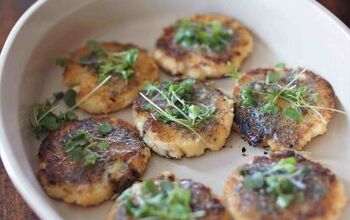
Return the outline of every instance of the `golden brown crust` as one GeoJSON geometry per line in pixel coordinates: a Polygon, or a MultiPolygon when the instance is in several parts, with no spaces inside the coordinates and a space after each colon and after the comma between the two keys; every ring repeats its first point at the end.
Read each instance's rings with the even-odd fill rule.
{"type": "Polygon", "coordinates": [[[68,203],[72,203],[83,206],[94,205],[108,199],[114,194],[120,192],[130,185],[142,175],[146,168],[150,155],[150,150],[144,145],[135,128],[123,120],[104,117],[98,118],[91,118],[79,121],[73,121],[62,124],[59,128],[51,133],[43,140],[39,150],[39,158],[40,164],[37,174],[39,181],[49,196],[58,199],[63,200],[68,203]],[[78,161],[74,160],[67,155],[64,150],[64,145],[74,133],[80,130],[88,131],[89,133],[94,134],[98,132],[99,123],[106,123],[114,125],[114,130],[104,138],[113,140],[107,149],[99,152],[99,159],[95,165],[87,167],[83,165],[83,161],[78,161]]]}
{"type": "Polygon", "coordinates": [[[281,159],[292,156],[296,156],[298,165],[306,165],[313,171],[304,178],[306,188],[304,200],[293,201],[287,208],[283,209],[276,206],[275,201],[273,197],[259,192],[246,191],[242,185],[242,177],[239,173],[239,169],[235,170],[228,178],[225,183],[224,192],[224,196],[227,207],[236,220],[262,220],[266,219],[275,220],[335,220],[339,218],[346,203],[346,199],[343,184],[339,182],[331,171],[320,164],[306,159],[292,151],[286,151],[273,154],[269,157],[262,156],[254,158],[253,162],[248,165],[243,165],[241,169],[250,166],[267,166],[275,163],[281,159]]]}
{"type": "Polygon", "coordinates": [[[181,125],[174,123],[164,123],[154,118],[149,110],[143,110],[142,107],[146,101],[143,97],[139,96],[135,101],[133,107],[133,115],[136,126],[145,143],[154,151],[160,155],[171,158],[192,157],[202,155],[206,149],[214,150],[215,151],[221,149],[224,145],[231,131],[233,116],[233,101],[224,95],[220,90],[198,83],[193,85],[194,91],[194,96],[203,104],[208,105],[212,104],[217,108],[213,118],[195,131],[200,135],[200,137],[181,125]]]}
{"type": "MultiPolygon", "coordinates": [[[[193,212],[200,211],[205,211],[206,214],[202,217],[195,219],[200,220],[228,220],[232,219],[232,218],[228,211],[222,203],[216,196],[212,194],[211,189],[203,184],[194,181],[190,179],[180,179],[179,182],[180,187],[188,189],[191,191],[192,198],[191,199],[191,207],[193,212]]],[[[122,204],[116,202],[110,210],[108,215],[107,220],[135,220],[138,218],[131,217],[127,215],[125,208],[122,204]]],[[[175,177],[172,173],[168,172],[164,172],[161,176],[155,178],[155,184],[159,183],[164,178],[174,181],[175,177]]],[[[131,187],[136,189],[138,187],[138,183],[136,183],[131,187]]]]}
{"type": "Polygon", "coordinates": [[[192,21],[202,22],[221,21],[224,26],[234,31],[231,46],[226,50],[216,53],[209,54],[207,53],[199,53],[172,42],[176,31],[175,27],[171,26],[165,28],[161,37],[157,40],[156,49],[154,56],[160,67],[170,74],[175,75],[180,74],[200,79],[211,78],[217,78],[225,76],[228,72],[227,63],[230,60],[235,67],[239,68],[244,59],[251,53],[253,46],[253,39],[249,31],[238,22],[233,19],[234,18],[219,15],[207,14],[200,14],[190,17],[192,21]]]}
{"type": "MultiPolygon", "coordinates": [[[[235,129],[250,145],[262,147],[269,147],[274,151],[286,148],[292,148],[300,151],[313,137],[323,134],[327,130],[327,125],[333,115],[333,111],[317,109],[324,119],[324,122],[319,115],[312,111],[303,111],[303,117],[301,123],[296,123],[284,117],[281,112],[277,115],[265,114],[261,113],[261,107],[248,106],[242,106],[241,89],[245,86],[252,85],[253,82],[260,81],[265,81],[267,72],[275,70],[271,68],[260,68],[248,72],[242,75],[234,88],[235,110],[234,125],[235,129]]],[[[312,93],[318,93],[319,97],[313,105],[316,106],[335,109],[335,97],[334,92],[330,84],[324,79],[310,71],[306,70],[299,78],[298,85],[303,86],[308,86],[312,93]]],[[[284,76],[292,70],[286,68],[282,70],[284,76]]],[[[286,107],[286,102],[278,102],[279,107],[286,107]]],[[[299,68],[294,70],[295,73],[299,73],[303,69],[299,68]]],[[[290,74],[288,79],[290,82],[292,74],[290,74]]]]}
{"type": "MultiPolygon", "coordinates": [[[[95,114],[110,113],[124,108],[130,105],[137,96],[139,92],[147,81],[152,82],[158,79],[159,71],[155,61],[148,55],[146,50],[142,49],[139,49],[139,55],[137,60],[133,67],[135,73],[127,82],[115,74],[112,78],[85,101],[79,105],[80,108],[89,113],[95,114]]],[[[85,47],[79,49],[72,53],[70,61],[64,72],[64,84],[70,87],[74,87],[78,91],[77,98],[77,103],[90,92],[99,84],[98,79],[98,75],[95,68],[80,64],[80,59],[90,54],[90,50],[85,47]]],[[[103,48],[108,51],[118,52],[133,48],[138,48],[137,46],[130,44],[122,44],[114,42],[110,43],[101,43],[103,48]]]]}

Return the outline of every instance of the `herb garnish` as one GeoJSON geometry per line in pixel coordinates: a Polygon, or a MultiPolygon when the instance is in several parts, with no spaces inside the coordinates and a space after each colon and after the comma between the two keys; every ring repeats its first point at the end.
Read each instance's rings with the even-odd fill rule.
{"type": "Polygon", "coordinates": [[[233,33],[232,29],[227,28],[223,26],[221,22],[217,21],[213,21],[209,23],[199,22],[193,21],[189,19],[184,19],[179,21],[175,24],[176,32],[174,38],[174,42],[184,47],[197,49],[196,48],[209,53],[212,52],[219,52],[224,50],[231,44],[233,33]]]}
{"type": "MultiPolygon", "coordinates": [[[[95,164],[98,160],[100,158],[99,151],[107,149],[111,145],[107,142],[111,140],[101,137],[94,136],[87,131],[80,130],[66,142],[64,148],[65,152],[73,159],[78,161],[82,160],[84,166],[90,166],[95,164]]],[[[99,136],[106,135],[112,132],[115,126],[108,124],[100,124],[98,130],[99,136]]]]}
{"type": "Polygon", "coordinates": [[[157,220],[189,220],[198,218],[205,215],[204,211],[193,212],[191,208],[191,191],[188,189],[180,187],[177,181],[173,182],[165,179],[156,184],[153,180],[147,180],[138,184],[140,184],[136,190],[135,187],[130,188],[123,192],[117,199],[117,201],[124,205],[128,215],[138,218],[151,218],[157,220]]]}
{"type": "Polygon", "coordinates": [[[294,200],[298,197],[303,198],[306,187],[303,180],[306,175],[311,172],[310,168],[306,166],[298,167],[297,165],[297,161],[295,157],[282,158],[277,164],[265,171],[257,171],[253,173],[249,172],[243,168],[241,171],[241,175],[244,177],[243,182],[243,186],[246,190],[253,191],[262,192],[261,190],[271,195],[276,197],[276,204],[278,207],[285,208],[294,200]]]}
{"type": "Polygon", "coordinates": [[[69,107],[73,107],[76,103],[76,95],[77,95],[76,91],[72,89],[68,89],[66,93],[64,95],[64,100],[65,104],[69,107]]]}
{"type": "Polygon", "coordinates": [[[87,41],[86,47],[90,49],[91,53],[88,56],[84,57],[80,60],[80,64],[84,65],[93,66],[97,71],[99,75],[99,82],[104,81],[109,75],[118,74],[121,78],[127,82],[128,80],[134,73],[133,67],[137,59],[139,54],[139,50],[135,48],[132,48],[128,50],[120,52],[111,52],[104,49],[101,44],[95,41],[87,41]]]}
{"type": "Polygon", "coordinates": [[[321,114],[316,110],[318,109],[327,110],[344,113],[344,112],[334,109],[321,107],[312,105],[317,101],[319,94],[310,92],[309,86],[299,86],[295,83],[298,79],[306,70],[304,69],[297,73],[293,79],[284,86],[279,84],[282,79],[281,74],[285,64],[277,64],[274,70],[267,73],[265,82],[256,82],[257,86],[244,86],[241,90],[242,106],[254,106],[258,105],[258,100],[263,100],[262,104],[258,106],[262,112],[269,114],[277,114],[281,112],[285,117],[297,123],[299,123],[302,119],[302,109],[310,110],[314,112],[325,122],[325,120],[321,114]],[[282,107],[276,103],[285,102],[287,107],[282,107]]]}
{"type": "Polygon", "coordinates": [[[194,103],[192,99],[193,93],[193,86],[197,80],[192,79],[188,79],[178,83],[166,81],[161,84],[148,84],[140,95],[148,102],[141,107],[144,109],[154,111],[153,115],[156,119],[166,123],[175,122],[193,131],[200,125],[212,119],[216,110],[215,105],[205,105],[201,103],[194,103]],[[160,105],[156,103],[161,103],[160,105]]]}
{"type": "MultiPolygon", "coordinates": [[[[63,113],[56,114],[52,112],[58,106],[53,106],[58,100],[57,98],[58,96],[54,94],[54,98],[52,101],[48,100],[43,104],[36,104],[33,108],[33,116],[31,120],[31,125],[33,128],[35,133],[38,138],[43,134],[48,133],[46,132],[52,131],[58,128],[60,124],[64,123],[65,122],[78,119],[77,115],[73,112],[72,111],[68,111],[63,113]]],[[[63,94],[57,94],[60,96],[63,94]]]]}
{"type": "Polygon", "coordinates": [[[228,71],[228,75],[231,76],[232,80],[234,81],[238,80],[239,76],[240,76],[240,72],[239,72],[237,67],[233,66],[232,62],[228,61],[230,62],[227,62],[228,71]]]}

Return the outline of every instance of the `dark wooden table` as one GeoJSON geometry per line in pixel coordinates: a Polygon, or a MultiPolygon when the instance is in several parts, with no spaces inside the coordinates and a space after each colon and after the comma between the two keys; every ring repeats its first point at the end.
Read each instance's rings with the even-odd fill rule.
{"type": "MultiPolygon", "coordinates": [[[[37,217],[23,200],[16,190],[13,186],[11,182],[4,169],[2,162],[0,160],[0,220],[11,220],[34,219],[39,219],[37,217]]],[[[0,51],[4,43],[9,32],[16,21],[19,17],[29,6],[35,2],[35,0],[0,0],[0,51]]],[[[350,26],[350,0],[319,0],[320,3],[330,10],[342,20],[346,25],[350,26]]]]}

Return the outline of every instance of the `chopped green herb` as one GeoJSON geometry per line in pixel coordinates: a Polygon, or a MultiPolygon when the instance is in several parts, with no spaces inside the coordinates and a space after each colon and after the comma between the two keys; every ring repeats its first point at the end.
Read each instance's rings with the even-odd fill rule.
{"type": "Polygon", "coordinates": [[[99,153],[100,150],[106,150],[110,145],[107,141],[103,141],[100,137],[96,137],[91,134],[88,132],[83,130],[79,130],[70,138],[68,140],[65,144],[64,147],[65,152],[72,158],[75,160],[80,161],[82,160],[84,166],[90,166],[95,164],[98,160],[100,156],[99,153]]]}
{"type": "Polygon", "coordinates": [[[166,123],[174,122],[182,125],[192,130],[192,131],[202,124],[213,118],[216,108],[212,105],[207,106],[200,103],[193,103],[192,97],[193,95],[193,86],[196,81],[193,79],[188,79],[178,83],[166,81],[159,85],[157,84],[150,84],[146,86],[144,90],[141,94],[146,100],[145,106],[141,107],[144,109],[148,109],[155,112],[155,115],[157,119],[166,123]],[[157,96],[157,102],[165,103],[165,105],[162,104],[161,107],[159,105],[152,101],[152,97],[154,97],[157,96]]]}
{"type": "Polygon", "coordinates": [[[109,124],[101,124],[99,127],[99,133],[104,135],[108,134],[113,131],[114,127],[113,125],[109,124]]]}
{"type": "Polygon", "coordinates": [[[99,157],[99,155],[97,153],[92,151],[88,149],[85,149],[83,155],[84,153],[84,166],[91,166],[95,164],[99,157]]]}
{"type": "Polygon", "coordinates": [[[252,92],[252,90],[251,89],[247,87],[243,87],[242,91],[241,92],[241,96],[243,100],[243,105],[246,106],[256,105],[257,101],[253,98],[251,94],[252,92]]]}
{"type": "Polygon", "coordinates": [[[269,71],[267,74],[266,78],[266,82],[267,84],[274,83],[278,82],[279,81],[281,77],[279,72],[273,72],[269,71]]]}
{"type": "Polygon", "coordinates": [[[138,188],[134,187],[128,189],[121,194],[116,200],[125,207],[128,215],[140,219],[171,220],[193,220],[201,217],[205,215],[204,211],[193,212],[191,206],[191,201],[192,195],[189,189],[180,187],[177,182],[173,182],[165,179],[155,184],[154,180],[147,180],[141,183],[138,188]]]}
{"type": "Polygon", "coordinates": [[[103,142],[100,142],[95,146],[101,149],[107,149],[109,147],[109,143],[105,141],[101,141],[103,142]]]}
{"type": "Polygon", "coordinates": [[[54,130],[58,128],[60,124],[64,123],[65,122],[78,119],[77,115],[73,112],[69,111],[62,113],[56,114],[52,111],[56,108],[52,105],[58,101],[57,97],[54,93],[54,97],[52,101],[48,100],[43,104],[38,104],[34,105],[33,110],[33,116],[31,119],[31,125],[38,139],[41,135],[42,135],[54,130]]]}
{"type": "Polygon", "coordinates": [[[228,62],[227,65],[229,71],[229,75],[230,75],[233,81],[235,81],[239,78],[240,74],[240,73],[237,68],[233,66],[232,62],[228,62]]]}
{"type": "Polygon", "coordinates": [[[75,90],[71,89],[69,89],[64,95],[64,100],[65,104],[69,107],[73,107],[76,103],[76,96],[77,94],[75,90]]]}
{"type": "Polygon", "coordinates": [[[300,110],[298,108],[294,107],[289,107],[285,109],[284,109],[283,113],[285,117],[294,121],[298,123],[302,120],[302,114],[300,110]]]}
{"type": "Polygon", "coordinates": [[[79,131],[72,137],[66,142],[65,147],[65,152],[67,153],[74,149],[74,148],[78,147],[82,147],[86,145],[92,141],[90,141],[91,135],[86,131],[80,130],[82,131],[79,131]]]}
{"type": "Polygon", "coordinates": [[[297,198],[303,198],[304,191],[306,187],[302,179],[312,170],[308,166],[298,167],[297,165],[297,161],[295,157],[282,158],[277,164],[272,167],[264,171],[257,170],[253,173],[249,172],[249,174],[241,170],[240,174],[244,176],[243,182],[243,186],[246,190],[262,192],[265,191],[270,195],[276,197],[276,204],[278,207],[285,208],[293,201],[297,198]]]}
{"type": "Polygon", "coordinates": [[[93,66],[97,71],[99,75],[99,81],[101,82],[106,79],[110,75],[117,74],[124,80],[127,82],[128,80],[134,73],[133,67],[137,59],[139,54],[139,50],[135,48],[132,48],[125,51],[119,52],[111,52],[104,49],[101,44],[95,41],[88,41],[86,46],[90,49],[91,53],[87,56],[82,58],[80,62],[81,64],[86,65],[93,66]]]}
{"type": "Polygon", "coordinates": [[[233,31],[230,29],[223,26],[221,22],[215,21],[208,23],[203,23],[192,21],[188,19],[183,19],[175,24],[176,32],[174,38],[174,42],[184,47],[191,48],[196,48],[200,49],[209,53],[213,52],[217,52],[225,50],[230,45],[232,41],[233,31]]]}
{"type": "Polygon", "coordinates": [[[266,103],[266,104],[262,106],[261,110],[264,112],[271,114],[277,114],[279,111],[279,107],[275,104],[273,102],[270,102],[266,103]]]}
{"type": "Polygon", "coordinates": [[[256,90],[254,86],[250,87],[243,87],[241,90],[242,106],[257,106],[257,100],[261,100],[262,104],[258,105],[262,112],[270,114],[277,114],[281,112],[286,118],[298,123],[302,120],[302,108],[310,109],[316,112],[320,115],[311,105],[318,99],[318,93],[310,93],[307,86],[298,86],[297,84],[293,84],[304,70],[298,74],[288,83],[284,87],[279,84],[282,79],[280,70],[276,70],[273,72],[268,72],[266,76],[265,84],[262,82],[254,82],[261,85],[256,90]],[[287,107],[280,109],[280,106],[276,103],[279,101],[287,102],[287,107]]]}

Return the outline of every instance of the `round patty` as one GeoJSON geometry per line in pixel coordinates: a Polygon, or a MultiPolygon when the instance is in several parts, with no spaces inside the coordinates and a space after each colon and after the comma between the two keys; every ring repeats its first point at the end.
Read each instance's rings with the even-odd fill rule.
{"type": "Polygon", "coordinates": [[[267,219],[272,220],[333,220],[339,218],[346,203],[346,199],[343,185],[337,179],[331,171],[320,164],[309,160],[300,155],[292,151],[282,151],[282,152],[271,154],[270,157],[264,156],[255,157],[251,163],[242,166],[231,174],[226,181],[224,189],[224,195],[227,207],[236,220],[263,220],[267,219]],[[303,178],[303,182],[305,189],[303,196],[297,197],[284,209],[276,205],[276,197],[268,193],[265,189],[255,190],[248,190],[244,185],[242,173],[251,175],[257,172],[262,172],[268,170],[282,159],[290,157],[296,157],[296,167],[308,167],[309,171],[303,178]]]}
{"type": "MultiPolygon", "coordinates": [[[[144,145],[135,128],[123,120],[105,117],[99,118],[91,118],[79,121],[73,121],[64,123],[56,130],[51,133],[41,142],[39,153],[39,169],[37,173],[38,178],[41,184],[49,196],[66,202],[84,206],[96,205],[109,198],[116,193],[120,193],[127,187],[128,187],[144,173],[147,164],[150,157],[150,150],[144,145]],[[103,149],[95,147],[91,149],[99,156],[94,164],[86,165],[83,159],[76,159],[74,153],[68,154],[66,147],[67,143],[77,134],[82,131],[87,132],[93,136],[99,138],[110,145],[103,149]],[[99,132],[101,124],[113,125],[113,129],[108,134],[102,135],[99,132]]],[[[95,142],[100,144],[100,141],[95,142]]]]}
{"type": "Polygon", "coordinates": [[[312,72],[301,68],[295,69],[291,69],[283,68],[278,70],[281,78],[278,83],[281,87],[285,86],[299,74],[297,80],[291,85],[295,91],[303,88],[307,88],[306,93],[310,99],[313,96],[318,98],[309,103],[316,108],[317,112],[309,108],[301,108],[302,118],[300,122],[293,121],[284,115],[283,110],[289,106],[289,102],[279,99],[276,103],[280,110],[278,113],[272,114],[264,111],[262,106],[267,103],[267,98],[263,96],[256,98],[256,104],[247,106],[243,102],[242,92],[245,87],[260,92],[266,92],[271,93],[273,87],[266,85],[266,75],[277,70],[273,68],[259,68],[248,72],[242,75],[234,88],[235,109],[234,126],[236,131],[252,146],[269,147],[274,151],[286,148],[291,148],[300,150],[314,137],[323,134],[327,129],[327,125],[333,115],[333,111],[325,110],[318,107],[335,109],[335,97],[334,92],[330,84],[324,79],[312,72]]]}
{"type": "Polygon", "coordinates": [[[180,74],[200,79],[211,78],[217,78],[225,76],[229,71],[226,63],[231,61],[234,67],[239,68],[244,59],[251,53],[253,46],[253,39],[249,31],[233,18],[219,15],[205,14],[197,14],[188,19],[194,22],[207,23],[218,21],[226,28],[232,31],[233,35],[226,49],[216,52],[208,52],[187,48],[174,42],[174,37],[176,33],[176,27],[173,25],[165,28],[162,35],[157,41],[154,56],[158,64],[162,68],[168,73],[175,75],[180,74]]]}
{"type": "MultiPolygon", "coordinates": [[[[156,118],[154,110],[148,110],[143,107],[148,103],[141,95],[136,99],[133,105],[133,115],[136,126],[145,143],[154,151],[160,155],[170,158],[192,157],[202,155],[206,149],[214,150],[215,151],[221,149],[225,144],[231,130],[233,118],[233,101],[227,97],[219,90],[213,87],[200,83],[195,83],[192,87],[193,96],[191,102],[208,106],[212,104],[216,109],[211,119],[204,122],[195,129],[196,134],[184,126],[174,122],[170,122],[166,123],[156,118]]],[[[159,101],[158,105],[162,106],[166,105],[163,101],[159,101]]],[[[156,100],[158,96],[148,98],[156,100]]]]}
{"type": "MultiPolygon", "coordinates": [[[[123,44],[115,42],[110,43],[100,43],[103,49],[109,52],[120,52],[135,48],[139,50],[138,57],[132,68],[135,73],[126,81],[117,74],[112,74],[113,77],[106,83],[96,91],[86,100],[79,105],[80,108],[89,113],[96,114],[101,114],[113,112],[124,108],[130,105],[137,96],[139,91],[141,90],[145,82],[151,82],[156,80],[159,75],[159,71],[155,61],[148,55],[146,50],[138,48],[137,46],[130,44],[123,44]]],[[[78,102],[92,91],[100,83],[96,65],[93,59],[85,61],[81,61],[92,55],[92,51],[87,47],[83,47],[73,52],[64,73],[64,84],[70,87],[72,87],[77,91],[76,102],[78,102]]]]}
{"type": "MultiPolygon", "coordinates": [[[[176,180],[174,174],[165,171],[162,175],[154,179],[154,182],[159,189],[162,180],[168,180],[172,182],[177,181],[179,187],[190,190],[191,194],[191,198],[190,205],[192,212],[201,212],[205,213],[200,217],[195,218],[201,220],[227,220],[231,219],[230,215],[223,204],[217,197],[212,194],[211,189],[203,184],[194,181],[190,179],[186,179],[176,180]]],[[[128,214],[125,207],[125,203],[117,201],[112,207],[108,215],[107,220],[134,220],[139,219],[129,215],[128,214]]],[[[141,183],[135,183],[129,190],[136,193],[140,190],[141,183]]],[[[153,218],[156,220],[163,218],[153,218]]]]}

